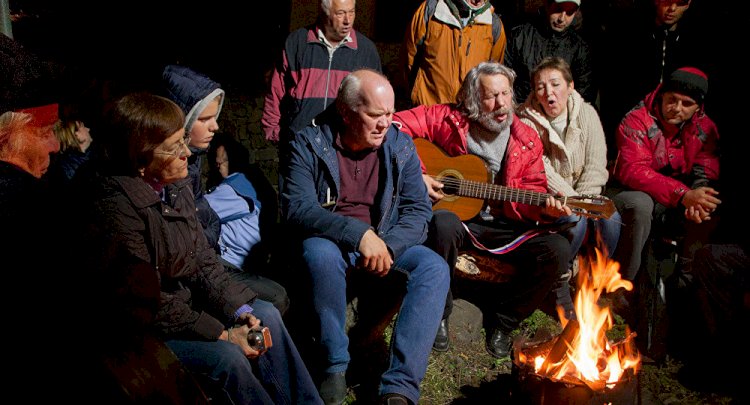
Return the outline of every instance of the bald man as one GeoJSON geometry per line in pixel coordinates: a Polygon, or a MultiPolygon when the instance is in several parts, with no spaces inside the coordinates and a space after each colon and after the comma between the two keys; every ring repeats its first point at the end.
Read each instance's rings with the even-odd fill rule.
{"type": "Polygon", "coordinates": [[[319,391],[326,404],[341,404],[347,393],[345,374],[349,363],[349,339],[345,331],[347,298],[347,276],[364,279],[368,296],[382,303],[397,290],[404,295],[393,332],[390,364],[381,378],[380,393],[384,404],[417,404],[420,393],[419,388],[440,320],[449,282],[448,265],[442,258],[423,245],[432,208],[422,177],[420,162],[411,138],[392,124],[394,109],[394,90],[383,74],[370,70],[356,70],[343,80],[333,107],[296,135],[291,144],[289,164],[285,167],[281,201],[283,218],[301,239],[303,263],[310,275],[314,308],[320,322],[318,339],[326,356],[325,372],[319,391]]]}

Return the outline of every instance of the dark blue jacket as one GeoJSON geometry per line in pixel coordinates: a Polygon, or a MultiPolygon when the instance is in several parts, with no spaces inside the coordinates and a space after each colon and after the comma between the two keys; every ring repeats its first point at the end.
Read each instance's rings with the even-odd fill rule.
{"type": "MultiPolygon", "coordinates": [[[[164,70],[162,76],[166,96],[180,106],[186,116],[185,128],[187,136],[190,132],[195,121],[208,104],[218,96],[221,96],[217,113],[217,118],[221,111],[224,99],[224,91],[220,88],[220,84],[212,80],[208,77],[185,66],[173,65],[167,65],[164,70]]],[[[188,171],[191,179],[196,208],[198,217],[210,246],[218,251],[218,243],[220,231],[220,219],[205,199],[201,176],[202,172],[203,155],[206,151],[191,147],[192,155],[189,159],[188,171]]]]}
{"type": "MultiPolygon", "coordinates": [[[[297,133],[290,146],[290,160],[284,172],[285,179],[281,195],[282,215],[294,234],[304,237],[324,237],[335,242],[345,250],[357,251],[360,239],[371,226],[357,219],[335,213],[335,204],[326,204],[329,196],[331,200],[337,201],[340,179],[337,154],[333,145],[335,133],[340,133],[338,124],[321,123],[311,125],[297,133]]],[[[386,244],[396,260],[407,248],[421,243],[426,239],[428,223],[432,216],[432,207],[422,177],[420,162],[412,138],[392,125],[387,132],[386,139],[378,152],[381,162],[381,186],[375,199],[380,220],[372,225],[378,235],[386,244]]]]}

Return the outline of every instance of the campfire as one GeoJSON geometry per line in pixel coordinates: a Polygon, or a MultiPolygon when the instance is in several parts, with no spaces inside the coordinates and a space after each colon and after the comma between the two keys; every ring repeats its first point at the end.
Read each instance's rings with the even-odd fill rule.
{"type": "Polygon", "coordinates": [[[595,393],[601,393],[615,388],[622,381],[633,380],[640,367],[640,357],[635,345],[634,334],[626,327],[625,337],[616,341],[610,341],[606,334],[614,326],[613,316],[608,306],[600,304],[602,294],[623,288],[629,291],[633,288],[632,282],[620,278],[618,263],[609,259],[597,248],[591,258],[579,260],[580,268],[577,278],[577,289],[574,303],[578,320],[566,322],[564,317],[560,317],[564,327],[562,333],[556,338],[534,346],[517,348],[514,353],[514,366],[519,367],[522,378],[533,374],[539,380],[545,380],[558,383],[564,383],[569,386],[584,386],[595,393]]]}

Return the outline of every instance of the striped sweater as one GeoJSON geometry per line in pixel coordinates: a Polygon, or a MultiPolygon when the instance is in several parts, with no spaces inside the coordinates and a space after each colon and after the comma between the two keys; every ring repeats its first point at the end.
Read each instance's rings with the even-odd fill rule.
{"type": "Polygon", "coordinates": [[[261,125],[265,138],[272,141],[288,140],[289,135],[301,130],[330,105],[336,97],[339,85],[345,76],[352,71],[362,68],[369,68],[382,72],[381,62],[377,49],[372,41],[360,33],[354,31],[350,32],[350,41],[344,41],[330,54],[327,46],[318,39],[316,26],[295,30],[287,37],[281,59],[271,76],[270,89],[266,96],[261,125]]]}

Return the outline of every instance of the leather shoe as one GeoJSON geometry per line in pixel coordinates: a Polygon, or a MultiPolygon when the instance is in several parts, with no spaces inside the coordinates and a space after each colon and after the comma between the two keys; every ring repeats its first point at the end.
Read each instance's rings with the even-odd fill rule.
{"type": "Polygon", "coordinates": [[[509,335],[504,333],[499,329],[495,329],[488,339],[486,343],[486,349],[489,354],[496,358],[502,358],[510,356],[511,352],[512,339],[509,335]]]}
{"type": "Polygon", "coordinates": [[[337,373],[329,373],[320,385],[319,392],[320,395],[326,405],[341,405],[347,397],[347,388],[345,372],[339,372],[337,373]]]}
{"type": "Polygon", "coordinates": [[[443,319],[440,323],[433,345],[433,350],[440,352],[444,352],[448,351],[449,345],[449,334],[448,319],[443,319]]]}

